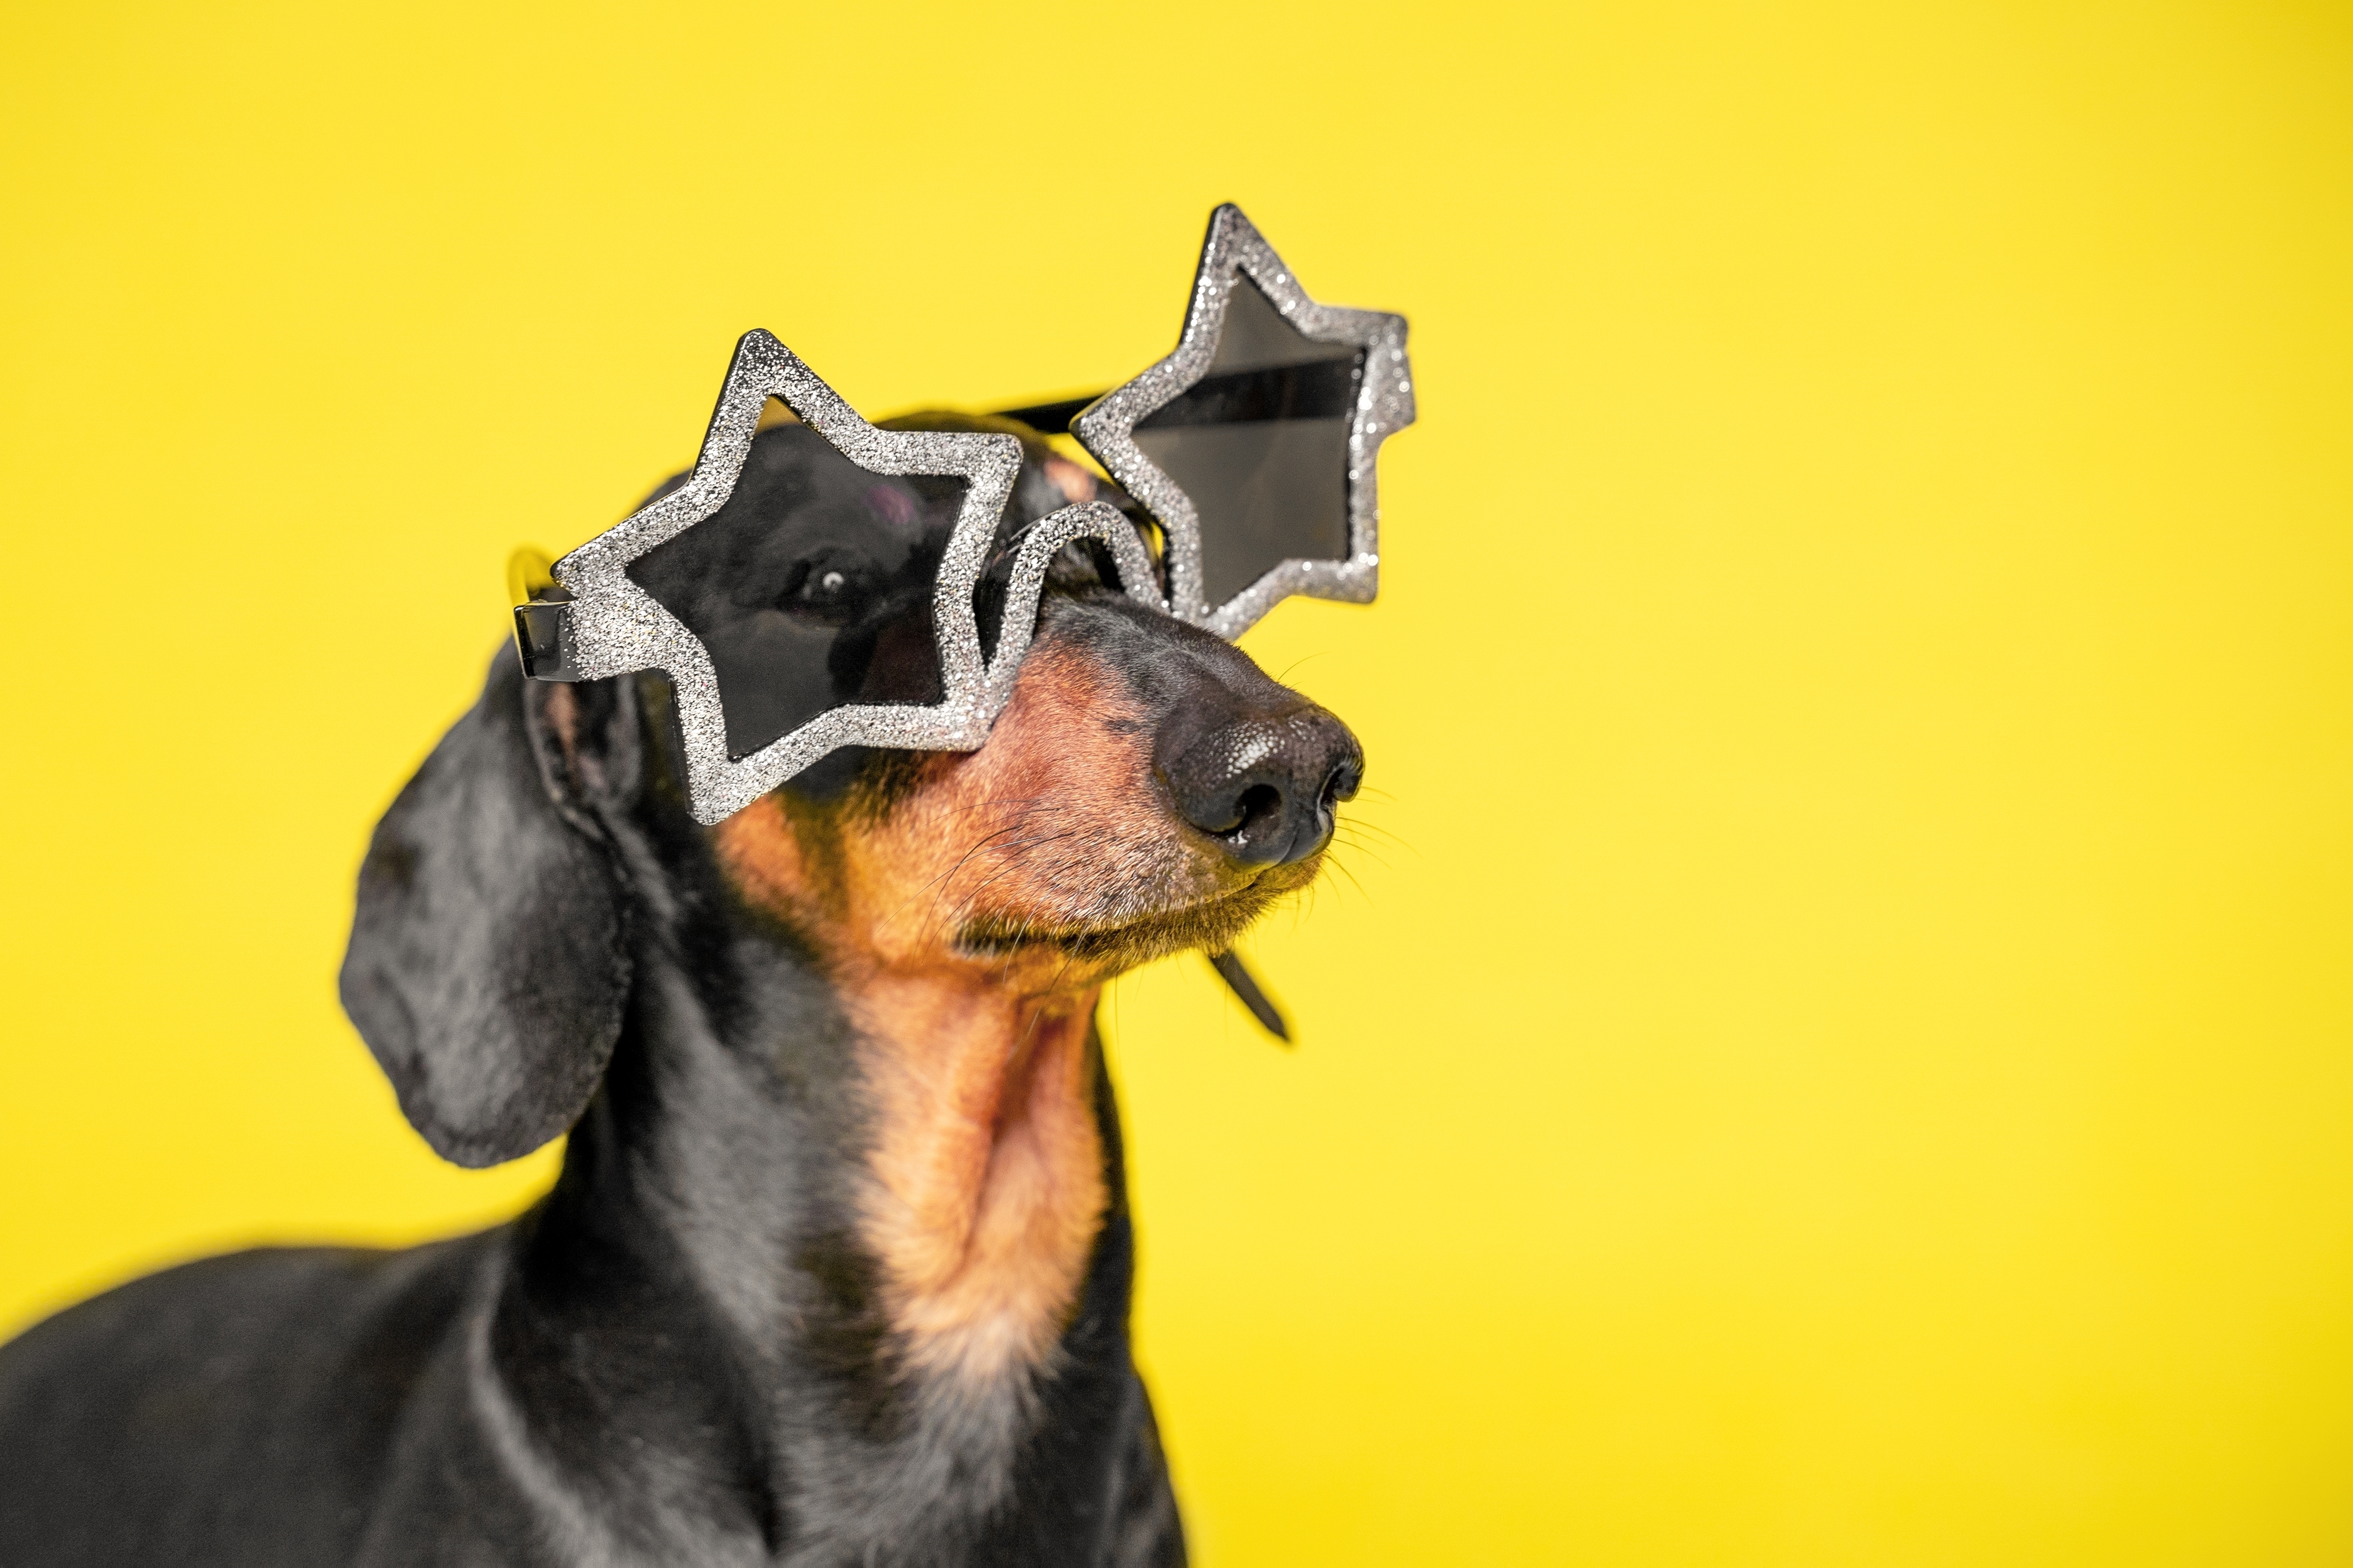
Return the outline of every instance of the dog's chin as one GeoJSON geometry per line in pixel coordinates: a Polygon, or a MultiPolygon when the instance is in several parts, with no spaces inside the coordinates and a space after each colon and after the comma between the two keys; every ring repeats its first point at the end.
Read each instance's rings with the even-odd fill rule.
{"type": "Polygon", "coordinates": [[[1320,853],[1298,863],[1270,868],[1241,887],[1210,898],[1113,921],[1094,922],[1059,920],[1050,914],[989,913],[968,921],[957,931],[956,947],[970,956],[1006,959],[1029,954],[1054,954],[1073,976],[1082,973],[1090,984],[1161,958],[1192,949],[1213,952],[1225,951],[1277,902],[1312,882],[1323,858],[1320,853]]]}

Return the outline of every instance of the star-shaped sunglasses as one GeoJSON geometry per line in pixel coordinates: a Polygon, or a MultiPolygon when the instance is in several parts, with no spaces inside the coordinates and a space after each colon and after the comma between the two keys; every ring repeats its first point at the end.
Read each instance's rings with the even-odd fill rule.
{"type": "Polygon", "coordinates": [[[1415,418],[1402,317],[1317,304],[1236,206],[1213,213],[1177,349],[1166,358],[1099,398],[1002,411],[1041,436],[1070,433],[1135,500],[1158,532],[1104,500],[1067,503],[1009,532],[1003,521],[1023,471],[1023,439],[1002,430],[913,429],[869,425],[771,334],[756,330],[741,339],[693,470],[517,590],[516,635],[525,672],[543,680],[580,680],[659,669],[674,684],[693,816],[717,823],[841,746],[976,750],[1009,697],[1055,558],[1077,544],[1131,597],[1230,640],[1292,594],[1368,603],[1377,578],[1376,458],[1380,441],[1415,418]],[[785,603],[737,605],[742,584],[788,583],[785,603]],[[804,428],[777,432],[771,399],[804,428]]]}

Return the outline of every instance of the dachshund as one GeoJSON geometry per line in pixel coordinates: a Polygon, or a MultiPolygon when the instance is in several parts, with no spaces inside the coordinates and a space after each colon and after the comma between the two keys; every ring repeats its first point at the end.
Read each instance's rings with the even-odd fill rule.
{"type": "MultiPolygon", "coordinates": [[[[1186,1560],[1181,1523],[1127,1333],[1134,1253],[1117,1111],[1094,1020],[1104,982],[1129,967],[1191,947],[1221,953],[1257,915],[1314,879],[1363,760],[1350,731],[1225,642],[1114,591],[1109,553],[1083,541],[1057,557],[1010,702],[976,752],[842,751],[709,829],[689,816],[671,686],[659,674],[566,685],[524,679],[512,649],[381,819],[363,864],[341,996],[415,1128],[447,1159],[486,1167],[569,1134],[553,1190],[510,1225],[410,1249],[265,1248],[195,1262],[130,1283],[42,1322],[0,1351],[0,1564],[360,1564],[1169,1565],[1186,1560]]],[[[954,505],[938,480],[881,483],[788,419],[759,433],[733,498],[705,525],[702,555],[643,563],[701,607],[714,648],[856,582],[810,568],[812,540],[834,549],[860,519],[954,505]]],[[[1023,429],[1025,463],[995,549],[1055,507],[1099,495],[1150,525],[1115,489],[1023,429]]],[[[1000,428],[985,416],[919,416],[902,428],[1000,428]]]]}

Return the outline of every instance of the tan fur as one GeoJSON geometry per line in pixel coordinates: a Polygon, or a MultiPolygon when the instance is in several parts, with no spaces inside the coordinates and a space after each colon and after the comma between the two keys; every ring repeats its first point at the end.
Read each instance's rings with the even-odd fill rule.
{"type": "Polygon", "coordinates": [[[1098,487],[1094,476],[1079,465],[1060,457],[1052,457],[1046,459],[1044,467],[1047,475],[1069,503],[1075,505],[1089,502],[1095,499],[1098,487]]]}
{"type": "Polygon", "coordinates": [[[882,1263],[887,1310],[911,1365],[980,1379],[1042,1360],[1067,1321],[1107,1199],[1091,1087],[1089,1025],[1103,981],[1145,957],[1230,935],[1274,897],[1313,878],[1314,860],[1252,877],[1187,840],[1157,797],[1148,737],[1114,679],[1044,636],[1025,661],[1010,703],[981,751],[926,756],[913,786],[882,805],[857,799],[820,811],[783,794],[765,797],[713,829],[722,860],[743,897],[791,926],[818,950],[862,1041],[862,1074],[875,1110],[863,1237],[882,1263]]]}
{"type": "Polygon", "coordinates": [[[878,984],[857,1000],[863,1032],[889,1043],[868,1062],[868,1079],[881,1112],[865,1226],[866,1238],[884,1261],[892,1316],[915,1364],[982,1377],[1042,1358],[1064,1324],[1106,1203],[1102,1150],[1089,1093],[1088,1029],[1096,991],[1016,999],[1000,987],[945,984],[930,978],[878,984]]]}
{"type": "Polygon", "coordinates": [[[544,712],[568,765],[577,754],[578,700],[570,684],[554,684],[547,691],[544,707],[544,712]]]}

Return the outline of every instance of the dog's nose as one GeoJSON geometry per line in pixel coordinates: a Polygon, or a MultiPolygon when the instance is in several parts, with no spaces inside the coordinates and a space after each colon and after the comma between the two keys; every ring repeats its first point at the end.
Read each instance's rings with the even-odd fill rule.
{"type": "Polygon", "coordinates": [[[1322,849],[1333,835],[1335,805],[1354,796],[1361,782],[1364,758],[1356,738],[1335,716],[1312,705],[1278,717],[1251,717],[1229,723],[1200,737],[1164,769],[1179,813],[1191,826],[1218,840],[1233,859],[1251,866],[1299,861],[1322,849]]]}

